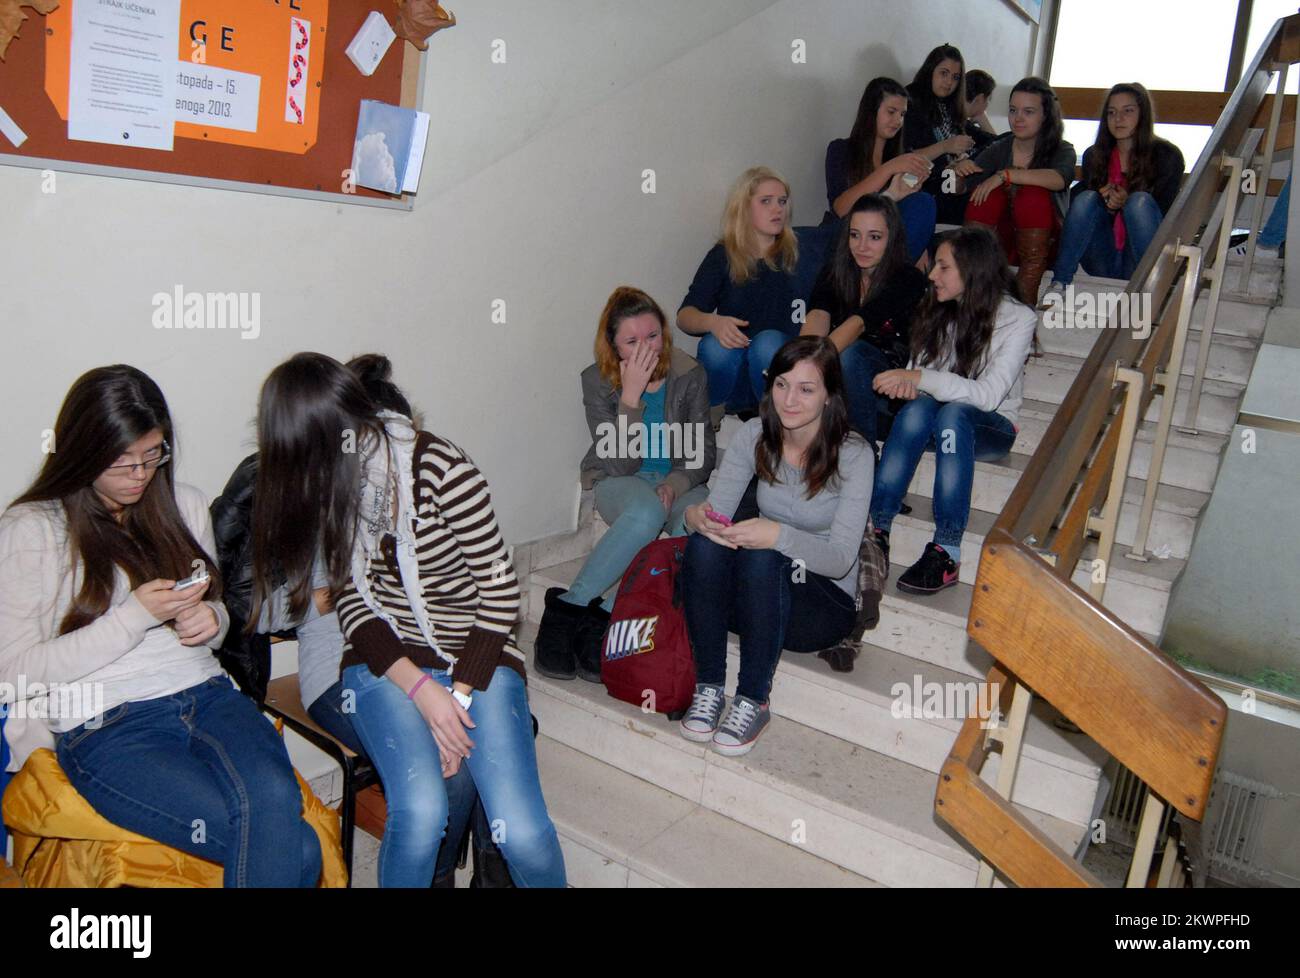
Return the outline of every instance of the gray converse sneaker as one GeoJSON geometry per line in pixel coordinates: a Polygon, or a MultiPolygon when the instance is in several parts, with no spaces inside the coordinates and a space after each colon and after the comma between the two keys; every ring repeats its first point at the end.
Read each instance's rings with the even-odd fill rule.
{"type": "Polygon", "coordinates": [[[761,733],[769,723],[770,713],[768,705],[761,705],[746,697],[737,695],[732,702],[712,739],[713,746],[716,751],[727,756],[738,756],[748,753],[753,747],[761,733]]]}
{"type": "Polygon", "coordinates": [[[690,707],[680,723],[680,732],[687,740],[702,743],[712,740],[719,725],[719,721],[726,702],[722,685],[697,684],[690,707]]]}

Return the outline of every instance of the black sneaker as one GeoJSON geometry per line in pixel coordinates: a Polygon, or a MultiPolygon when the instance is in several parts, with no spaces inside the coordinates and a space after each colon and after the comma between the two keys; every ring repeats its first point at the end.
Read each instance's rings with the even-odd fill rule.
{"type": "Polygon", "coordinates": [[[565,592],[565,588],[553,587],[545,593],[545,607],[535,643],[534,666],[540,674],[555,679],[570,680],[578,675],[576,647],[579,631],[586,609],[559,599],[565,592]]]}
{"type": "Polygon", "coordinates": [[[927,544],[921,558],[899,577],[897,584],[898,590],[915,594],[932,594],[957,584],[959,579],[958,566],[943,548],[932,542],[927,544]]]}
{"type": "Polygon", "coordinates": [[[886,570],[886,574],[888,570],[890,546],[889,532],[876,529],[874,529],[875,541],[881,550],[885,560],[886,570]]]}
{"type": "Polygon", "coordinates": [[[583,617],[578,625],[578,631],[575,645],[576,655],[577,674],[581,679],[595,683],[601,683],[601,660],[603,640],[610,618],[610,613],[604,610],[601,604],[601,599],[597,596],[582,612],[583,617]]]}

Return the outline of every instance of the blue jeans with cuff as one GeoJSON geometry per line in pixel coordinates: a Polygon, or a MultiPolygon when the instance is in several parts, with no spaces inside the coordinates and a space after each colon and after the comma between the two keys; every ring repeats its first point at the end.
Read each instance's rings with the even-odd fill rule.
{"type": "MultiPolygon", "coordinates": [[[[344,688],[355,692],[356,711],[351,721],[383,783],[387,805],[387,820],[379,858],[380,887],[428,887],[433,879],[438,848],[447,826],[450,805],[437,744],[421,712],[396,683],[374,675],[366,665],[355,665],[343,671],[344,688]]],[[[465,760],[481,798],[496,842],[506,859],[512,879],[520,887],[565,887],[565,869],[557,834],[547,812],[538,774],[531,718],[523,678],[511,668],[497,667],[487,690],[473,691],[469,714],[476,727],[465,729],[474,746],[465,760]]],[[[454,682],[447,672],[427,668],[422,670],[448,690],[454,682]]]]}
{"type": "MultiPolygon", "coordinates": [[[[478,796],[468,765],[462,764],[456,775],[445,780],[449,812],[444,844],[439,848],[434,878],[441,879],[455,872],[460,845],[471,819],[482,809],[478,804],[478,796]]],[[[343,696],[344,684],[340,679],[308,707],[308,713],[315,722],[342,743],[361,756],[368,756],[352,724],[352,714],[345,709],[343,696]]],[[[479,841],[488,846],[487,836],[479,841]]]]}
{"type": "Polygon", "coordinates": [[[109,822],[164,844],[222,865],[226,887],[315,887],[322,869],[320,839],[302,817],[302,795],[281,736],[250,699],[235,689],[227,677],[218,676],[173,695],[121,704],[106,711],[99,727],[79,726],[58,736],[56,751],[59,763],[78,792],[109,822]]]}
{"type": "Polygon", "coordinates": [[[874,391],[873,382],[878,373],[889,370],[892,366],[886,353],[866,340],[859,339],[841,353],[840,358],[849,417],[852,428],[864,437],[874,452],[878,433],[878,414],[887,408],[888,400],[874,391]]]}
{"type": "MultiPolygon", "coordinates": [[[[595,485],[595,507],[609,527],[593,549],[563,599],[572,604],[584,606],[616,586],[638,552],[666,529],[670,537],[684,534],[684,515],[686,508],[704,501],[708,495],[708,485],[697,486],[674,501],[670,511],[666,511],[655,489],[664,479],[656,473],[640,472],[631,476],[605,478],[595,485]]],[[[601,602],[607,611],[612,610],[613,594],[601,602]]]]}
{"type": "Polygon", "coordinates": [[[958,402],[940,402],[925,393],[905,404],[896,417],[877,466],[870,510],[872,524],[876,530],[889,532],[924,451],[936,451],[936,469],[933,496],[933,510],[936,529],[933,541],[941,546],[960,546],[969,518],[975,461],[994,461],[1008,455],[1016,439],[1016,429],[1003,415],[958,402]]]}
{"type": "Polygon", "coordinates": [[[802,569],[797,575],[792,560],[774,549],[728,549],[697,533],[690,537],[682,570],[685,617],[696,665],[698,683],[725,684],[727,635],[729,631],[739,634],[741,664],[736,694],[766,704],[782,650],[812,653],[836,644],[850,632],[856,619],[855,600],[827,577],[802,569]]]}
{"type": "Polygon", "coordinates": [[[1129,280],[1153,240],[1164,215],[1151,194],[1143,192],[1130,193],[1122,210],[1126,231],[1125,248],[1116,249],[1114,238],[1114,217],[1097,191],[1082,191],[1074,198],[1061,233],[1057,260],[1053,270],[1053,280],[1064,285],[1071,284],[1081,262],[1086,273],[1092,276],[1129,280]]]}
{"type": "Polygon", "coordinates": [[[707,374],[711,406],[725,404],[729,412],[756,409],[766,389],[766,380],[764,373],[779,349],[797,335],[769,329],[750,336],[750,346],[734,349],[724,348],[711,333],[701,336],[695,357],[704,367],[707,374]]]}

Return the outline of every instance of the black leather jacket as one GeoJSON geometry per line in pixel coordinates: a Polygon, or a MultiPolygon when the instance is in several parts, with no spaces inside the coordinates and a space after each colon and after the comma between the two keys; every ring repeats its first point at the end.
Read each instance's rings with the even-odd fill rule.
{"type": "Polygon", "coordinates": [[[247,457],[238,465],[221,494],[212,503],[210,509],[223,585],[223,599],[230,616],[230,625],[222,646],[216,653],[223,666],[232,676],[244,692],[260,704],[264,701],[270,672],[270,636],[263,634],[243,635],[248,619],[252,588],[252,550],[251,517],[258,462],[256,453],[247,457]]]}

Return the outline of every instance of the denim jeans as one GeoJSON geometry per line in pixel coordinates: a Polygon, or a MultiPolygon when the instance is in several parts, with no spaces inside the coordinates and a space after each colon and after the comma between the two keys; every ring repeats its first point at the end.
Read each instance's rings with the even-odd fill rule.
{"type": "Polygon", "coordinates": [[[807,571],[796,574],[792,559],[772,549],[729,549],[697,534],[690,537],[682,570],[685,617],[697,671],[697,683],[725,684],[727,635],[729,631],[739,634],[741,663],[736,693],[765,704],[782,649],[798,652],[813,652],[836,644],[850,632],[856,619],[855,600],[826,577],[807,571]]]}
{"type": "Polygon", "coordinates": [[[56,755],[71,783],[99,814],[118,826],[223,866],[225,887],[315,887],[322,868],[321,844],[314,830],[302,818],[302,796],[282,739],[253,703],[222,675],[170,696],[122,704],[107,710],[98,729],[81,725],[58,736],[56,755]]]}
{"type": "MultiPolygon", "coordinates": [[[[436,859],[435,878],[440,879],[455,871],[460,845],[472,817],[481,814],[482,808],[474,782],[467,765],[462,764],[456,775],[445,780],[449,811],[447,829],[436,859]]],[[[308,713],[316,723],[358,755],[368,756],[353,726],[350,713],[344,709],[343,697],[344,683],[340,679],[308,707],[308,713]]],[[[490,832],[479,841],[490,848],[490,832]]]]}
{"type": "Polygon", "coordinates": [[[910,261],[915,263],[926,250],[935,232],[937,204],[935,197],[923,191],[918,191],[904,198],[897,206],[903,226],[907,249],[910,261]]]}
{"type": "Polygon", "coordinates": [[[704,367],[707,374],[711,406],[723,404],[732,412],[756,408],[766,389],[765,371],[779,349],[795,337],[775,330],[765,330],[749,337],[751,342],[747,348],[725,349],[711,333],[701,337],[695,357],[704,367]]]}
{"type": "MultiPolygon", "coordinates": [[[[597,510],[609,528],[597,543],[564,597],[570,603],[583,606],[615,587],[641,548],[656,539],[665,527],[670,537],[684,534],[684,513],[687,507],[704,501],[708,495],[708,487],[701,484],[675,500],[671,511],[666,511],[654,488],[662,482],[663,476],[645,472],[630,476],[605,478],[596,484],[594,496],[597,510]]],[[[613,595],[603,601],[606,610],[612,610],[613,595]]]]}
{"type": "MultiPolygon", "coordinates": [[[[373,675],[366,665],[356,665],[343,671],[344,688],[355,691],[356,712],[351,720],[383,782],[387,804],[387,819],[378,864],[380,887],[428,887],[434,877],[437,850],[448,824],[449,803],[447,787],[442,776],[439,750],[430,729],[417,707],[393,681],[373,675]]],[[[521,887],[562,887],[567,883],[558,836],[546,810],[537,770],[532,723],[523,680],[513,669],[498,666],[487,690],[475,691],[469,713],[476,726],[466,730],[475,745],[463,764],[467,764],[514,882],[521,887]]],[[[445,671],[423,670],[448,689],[453,681],[445,671]]]]}
{"type": "MultiPolygon", "coordinates": [[[[1277,249],[1286,241],[1289,207],[1289,197],[1291,185],[1291,174],[1288,174],[1272,210],[1257,239],[1257,246],[1277,249]]],[[[1261,198],[1260,207],[1265,202],[1261,198]]]]}
{"type": "Polygon", "coordinates": [[[841,353],[840,359],[851,427],[864,437],[874,452],[878,433],[878,413],[887,409],[888,399],[876,394],[872,385],[876,374],[892,368],[888,358],[882,350],[865,340],[858,339],[841,353]]]}
{"type": "Polygon", "coordinates": [[[902,407],[895,419],[877,467],[870,511],[873,527],[888,533],[925,449],[936,451],[936,469],[933,493],[933,509],[936,528],[934,543],[960,547],[969,516],[975,461],[994,461],[1007,455],[1015,442],[1016,430],[1006,417],[958,402],[943,403],[924,393],[902,407]]]}
{"type": "Polygon", "coordinates": [[[1114,240],[1114,221],[1098,191],[1082,191],[1073,200],[1062,231],[1057,259],[1053,272],[1054,281],[1067,285],[1072,282],[1080,263],[1088,275],[1129,280],[1153,239],[1164,216],[1151,194],[1143,192],[1130,193],[1122,210],[1126,231],[1125,247],[1121,250],[1116,248],[1114,240]]]}

